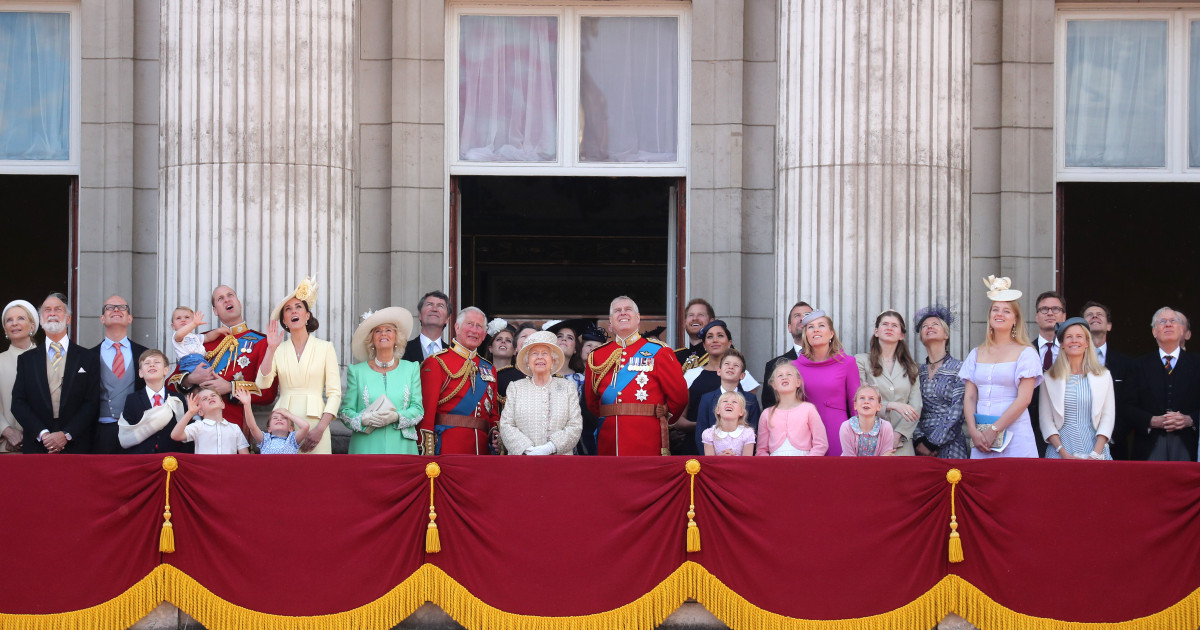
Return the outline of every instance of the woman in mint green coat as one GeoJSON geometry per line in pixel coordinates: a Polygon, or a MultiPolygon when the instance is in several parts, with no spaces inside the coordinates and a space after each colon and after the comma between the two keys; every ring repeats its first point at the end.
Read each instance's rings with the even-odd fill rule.
{"type": "Polygon", "coordinates": [[[353,335],[352,346],[354,357],[361,362],[348,366],[347,383],[338,417],[352,430],[349,454],[418,454],[417,425],[424,415],[418,364],[400,359],[413,324],[411,312],[401,307],[388,307],[372,313],[368,312],[353,335]]]}

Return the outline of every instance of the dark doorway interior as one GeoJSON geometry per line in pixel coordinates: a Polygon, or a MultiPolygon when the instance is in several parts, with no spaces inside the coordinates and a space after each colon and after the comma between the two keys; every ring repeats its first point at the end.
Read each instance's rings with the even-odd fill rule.
{"type": "MultiPolygon", "coordinates": [[[[1150,325],[1155,309],[1168,305],[1187,314],[1194,330],[1200,327],[1200,257],[1197,252],[1200,241],[1200,184],[1154,183],[1063,183],[1058,190],[1063,210],[1062,233],[1062,284],[1070,315],[1075,315],[1087,300],[1097,300],[1113,310],[1113,330],[1108,342],[1127,355],[1140,356],[1153,348],[1150,325]]],[[[1191,345],[1200,344],[1200,339],[1194,339],[1191,345]]]]}
{"type": "Polygon", "coordinates": [[[669,229],[675,179],[657,178],[541,177],[465,176],[457,178],[461,212],[461,292],[463,303],[477,305],[491,316],[522,319],[584,317],[606,314],[612,297],[626,293],[637,301],[644,318],[660,318],[666,315],[668,297],[669,229]]]}
{"type": "Polygon", "coordinates": [[[55,291],[70,295],[73,230],[71,221],[75,180],[74,176],[26,175],[0,175],[0,206],[5,220],[3,254],[6,272],[4,281],[0,285],[0,307],[14,299],[25,299],[37,306],[48,293],[55,291]]]}

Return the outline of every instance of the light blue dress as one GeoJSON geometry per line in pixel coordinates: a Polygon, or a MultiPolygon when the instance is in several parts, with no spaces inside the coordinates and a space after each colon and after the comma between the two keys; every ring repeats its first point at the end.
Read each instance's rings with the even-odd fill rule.
{"type": "MultiPolygon", "coordinates": [[[[1090,383],[1085,375],[1069,375],[1064,393],[1064,422],[1058,433],[1063,446],[1071,455],[1086,455],[1094,450],[1097,432],[1092,420],[1092,396],[1090,383]]],[[[1047,443],[1045,458],[1061,458],[1059,451],[1047,443]]],[[[1102,458],[1107,461],[1112,459],[1107,442],[1102,449],[1102,458]]]]}
{"type": "MultiPolygon", "coordinates": [[[[975,383],[978,393],[976,415],[1001,416],[1016,399],[1020,381],[1025,378],[1035,378],[1035,385],[1040,385],[1043,379],[1042,367],[1037,350],[1031,346],[1023,349],[1016,361],[1000,363],[977,363],[977,348],[971,351],[959,372],[959,377],[964,381],[975,383]]],[[[970,453],[971,459],[985,459],[1005,457],[1038,457],[1037,448],[1029,413],[1027,407],[1007,429],[1013,433],[1012,441],[1004,451],[984,453],[972,446],[970,453]]]]}

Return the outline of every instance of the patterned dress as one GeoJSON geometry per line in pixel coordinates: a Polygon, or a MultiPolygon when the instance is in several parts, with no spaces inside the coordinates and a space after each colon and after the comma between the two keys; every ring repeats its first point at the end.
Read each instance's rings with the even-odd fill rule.
{"type": "Polygon", "coordinates": [[[965,383],[958,375],[963,362],[947,354],[941,365],[931,377],[929,373],[929,364],[919,366],[919,383],[923,401],[919,421],[914,433],[914,441],[923,439],[938,449],[938,458],[969,459],[971,444],[964,431],[963,400],[965,392],[965,383]]]}
{"type": "MultiPolygon", "coordinates": [[[[1097,431],[1092,422],[1092,398],[1091,387],[1085,375],[1069,375],[1064,394],[1064,422],[1058,433],[1062,444],[1071,455],[1086,455],[1094,450],[1097,431]]],[[[1047,443],[1045,458],[1061,458],[1059,451],[1047,443]]],[[[1104,460],[1112,460],[1107,442],[1103,448],[1102,455],[1104,460]]]]}

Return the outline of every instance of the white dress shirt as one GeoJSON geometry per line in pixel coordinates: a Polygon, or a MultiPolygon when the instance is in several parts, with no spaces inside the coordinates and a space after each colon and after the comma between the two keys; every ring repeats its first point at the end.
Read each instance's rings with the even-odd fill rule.
{"type": "Polygon", "coordinates": [[[422,334],[419,335],[423,358],[427,358],[431,355],[445,348],[444,344],[440,338],[436,339],[431,339],[422,334]],[[431,343],[436,343],[437,347],[431,351],[430,346],[431,343]]]}

